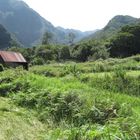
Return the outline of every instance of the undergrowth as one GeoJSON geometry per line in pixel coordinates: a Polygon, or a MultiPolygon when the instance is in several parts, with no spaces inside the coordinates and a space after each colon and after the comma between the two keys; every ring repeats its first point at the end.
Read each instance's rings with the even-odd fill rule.
{"type": "MultiPolygon", "coordinates": [[[[124,60],[112,59],[96,62],[96,65],[92,62],[76,64],[75,63],[69,64],[54,64],[50,66],[38,66],[32,68],[30,72],[28,72],[18,69],[4,71],[0,73],[0,95],[11,101],[15,106],[24,108],[24,109],[34,113],[30,114],[39,120],[38,121],[47,127],[47,131],[44,131],[38,139],[52,139],[57,140],[57,139],[80,140],[91,140],[95,139],[100,140],[110,140],[114,139],[117,140],[121,139],[136,140],[140,139],[140,108],[139,110],[140,101],[139,97],[140,91],[140,78],[138,70],[134,72],[129,71],[128,75],[128,64],[131,63],[126,61],[130,59],[133,67],[138,67],[139,63],[139,57],[132,57],[124,60]]],[[[7,110],[7,108],[0,108],[2,112],[7,110]]]]}

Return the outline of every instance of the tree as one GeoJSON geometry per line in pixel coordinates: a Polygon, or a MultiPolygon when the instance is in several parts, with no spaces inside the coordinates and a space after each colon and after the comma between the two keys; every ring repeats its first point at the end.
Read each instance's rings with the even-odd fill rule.
{"type": "Polygon", "coordinates": [[[109,46],[108,44],[108,48],[110,48],[110,53],[111,57],[126,57],[140,53],[140,25],[134,25],[132,26],[127,26],[123,27],[119,33],[113,38],[111,40],[109,46]]]}
{"type": "Polygon", "coordinates": [[[70,51],[68,46],[65,46],[61,48],[60,53],[60,59],[61,59],[65,60],[70,59],[70,51]]]}
{"type": "Polygon", "coordinates": [[[79,61],[82,61],[83,62],[88,60],[88,58],[91,54],[91,48],[93,47],[85,43],[82,43],[84,44],[80,44],[75,46],[74,47],[72,51],[72,54],[73,58],[79,61]]]}
{"type": "Polygon", "coordinates": [[[53,50],[50,45],[46,46],[47,45],[43,45],[38,47],[37,47],[35,51],[35,56],[39,58],[41,58],[45,61],[43,62],[47,62],[48,60],[52,60],[53,58],[53,53],[54,55],[53,50]]]}
{"type": "Polygon", "coordinates": [[[45,32],[45,34],[43,36],[42,43],[43,45],[47,45],[50,44],[51,41],[53,37],[53,34],[49,32],[45,32]]]}
{"type": "Polygon", "coordinates": [[[102,59],[107,59],[109,56],[109,52],[108,52],[106,47],[104,46],[95,46],[94,48],[93,46],[91,50],[92,54],[92,55],[88,57],[88,60],[96,60],[101,58],[102,59]]]}

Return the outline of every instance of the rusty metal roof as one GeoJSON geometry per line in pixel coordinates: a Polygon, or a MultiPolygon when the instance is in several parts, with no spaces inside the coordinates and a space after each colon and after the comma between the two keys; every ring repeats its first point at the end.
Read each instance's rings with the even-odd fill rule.
{"type": "Polygon", "coordinates": [[[27,63],[27,62],[24,57],[23,57],[21,53],[6,51],[0,51],[0,55],[4,62],[12,62],[23,63],[27,63]]]}

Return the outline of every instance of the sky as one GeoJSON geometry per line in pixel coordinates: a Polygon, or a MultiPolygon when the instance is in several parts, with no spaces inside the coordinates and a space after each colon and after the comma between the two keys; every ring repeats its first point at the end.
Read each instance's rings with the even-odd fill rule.
{"type": "Polygon", "coordinates": [[[83,31],[87,31],[91,30],[100,29],[104,27],[108,22],[110,19],[117,15],[129,15],[135,17],[140,18],[140,0],[22,0],[25,2],[33,9],[36,11],[43,17],[47,20],[51,22],[54,26],[60,26],[66,28],[70,28],[77,29],[83,31]]]}

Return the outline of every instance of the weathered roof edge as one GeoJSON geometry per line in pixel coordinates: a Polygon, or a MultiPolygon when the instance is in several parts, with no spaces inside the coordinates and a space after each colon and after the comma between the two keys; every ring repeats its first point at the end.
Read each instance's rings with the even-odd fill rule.
{"type": "Polygon", "coordinates": [[[7,51],[0,51],[0,55],[4,62],[12,62],[23,63],[27,63],[27,62],[21,53],[17,52],[7,51]]]}

